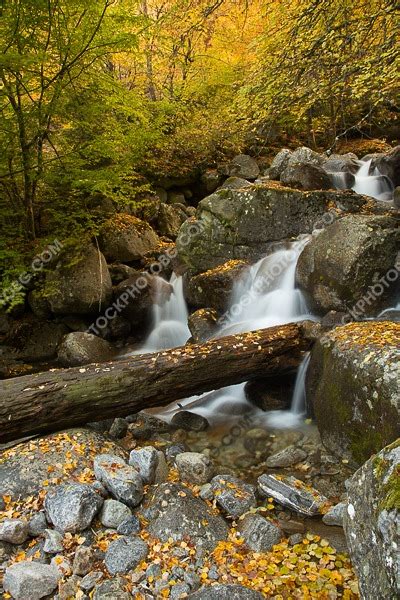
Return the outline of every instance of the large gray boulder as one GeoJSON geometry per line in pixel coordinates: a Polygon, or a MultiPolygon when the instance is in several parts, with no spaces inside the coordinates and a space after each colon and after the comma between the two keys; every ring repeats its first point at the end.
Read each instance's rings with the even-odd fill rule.
{"type": "Polygon", "coordinates": [[[188,219],[182,226],[177,239],[177,248],[180,259],[195,273],[207,271],[232,259],[257,259],[271,249],[275,242],[310,232],[318,225],[322,216],[326,214],[330,207],[338,207],[342,210],[351,212],[359,210],[366,202],[366,198],[350,191],[342,192],[332,190],[307,192],[283,187],[273,182],[260,185],[255,185],[239,190],[221,189],[201,201],[198,207],[196,217],[188,219]]]}
{"type": "Polygon", "coordinates": [[[331,154],[327,159],[323,166],[326,172],[331,173],[338,173],[338,172],[355,174],[360,168],[360,164],[358,160],[356,155],[352,153],[348,153],[343,155],[335,154],[331,154]]]}
{"type": "Polygon", "coordinates": [[[289,160],[292,155],[292,151],[285,148],[278,152],[278,154],[274,158],[268,171],[268,177],[272,180],[279,180],[282,172],[286,169],[289,160]]]}
{"type": "Polygon", "coordinates": [[[189,487],[176,483],[163,483],[156,489],[147,506],[145,516],[149,521],[148,530],[151,535],[165,542],[171,537],[175,541],[190,539],[196,547],[200,546],[211,551],[219,541],[227,539],[228,527],[223,518],[213,512],[203,500],[194,496],[189,487]]]}
{"type": "Polygon", "coordinates": [[[101,247],[104,254],[108,259],[124,262],[128,262],[141,259],[144,255],[155,250],[159,244],[159,240],[156,233],[149,224],[131,215],[125,214],[119,214],[106,222],[103,227],[100,240],[101,247]]]}
{"type": "Polygon", "coordinates": [[[348,503],[344,518],[344,527],[351,559],[358,576],[361,596],[364,600],[391,600],[398,597],[400,586],[400,478],[400,439],[370,459],[359,469],[347,483],[348,503]]]}
{"type": "Polygon", "coordinates": [[[35,495],[45,488],[48,483],[70,483],[72,473],[75,480],[86,472],[92,472],[93,460],[93,455],[110,452],[119,456],[126,456],[126,452],[118,445],[92,430],[86,429],[71,429],[24,442],[4,451],[0,460],[0,487],[2,494],[10,495],[13,501],[35,495]],[[70,466],[66,469],[66,464],[70,466]]]}
{"type": "Polygon", "coordinates": [[[280,179],[283,184],[292,187],[307,190],[325,190],[333,187],[331,179],[324,169],[321,166],[308,163],[293,163],[292,166],[288,160],[288,165],[285,170],[281,173],[280,179]]]}
{"type": "Polygon", "coordinates": [[[371,288],[371,293],[363,306],[367,313],[376,314],[384,299],[390,290],[390,286],[382,286],[382,294],[373,294],[374,284],[391,269],[395,266],[397,255],[400,249],[400,232],[397,221],[393,218],[383,216],[349,215],[331,224],[310,242],[305,248],[299,258],[296,271],[296,281],[299,287],[308,293],[316,309],[326,312],[331,310],[342,311],[353,308],[371,288]]]}
{"type": "Polygon", "coordinates": [[[157,220],[157,228],[160,234],[168,237],[175,240],[182,224],[188,217],[186,213],[180,205],[161,204],[157,220]]]}
{"type": "Polygon", "coordinates": [[[10,594],[16,600],[38,600],[52,593],[56,588],[61,577],[55,567],[49,565],[36,562],[22,561],[9,566],[6,570],[3,583],[4,590],[10,594]]]}
{"type": "Polygon", "coordinates": [[[373,454],[400,436],[400,324],[392,322],[377,322],[370,321],[350,324],[331,331],[317,341],[312,351],[306,382],[307,400],[316,419],[323,443],[329,452],[356,465],[361,464],[373,454]]]}
{"type": "Polygon", "coordinates": [[[63,339],[58,349],[58,360],[63,366],[67,367],[83,365],[98,362],[103,362],[111,360],[116,353],[111,344],[95,335],[84,332],[73,332],[66,335],[63,339]]]}
{"type": "Polygon", "coordinates": [[[258,177],[260,172],[259,167],[257,163],[253,158],[248,155],[242,154],[235,156],[229,164],[227,170],[227,174],[231,177],[237,177],[242,178],[248,180],[254,180],[258,177]]]}
{"type": "Polygon", "coordinates": [[[72,256],[67,253],[61,257],[53,270],[49,271],[46,277],[46,293],[51,310],[55,314],[96,314],[106,307],[111,299],[112,291],[111,279],[104,256],[92,245],[88,245],[77,255],[72,256]]]}

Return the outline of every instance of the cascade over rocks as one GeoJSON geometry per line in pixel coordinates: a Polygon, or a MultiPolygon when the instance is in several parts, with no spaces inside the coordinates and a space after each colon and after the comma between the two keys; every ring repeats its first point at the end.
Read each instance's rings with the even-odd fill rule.
{"type": "Polygon", "coordinates": [[[127,214],[119,213],[104,224],[100,238],[100,242],[102,250],[107,259],[118,261],[127,262],[138,260],[142,258],[145,254],[154,250],[158,246],[159,242],[158,236],[149,224],[137,218],[127,214]]]}
{"type": "Polygon", "coordinates": [[[106,307],[111,299],[112,291],[111,279],[104,256],[99,250],[92,245],[83,247],[79,256],[75,257],[65,254],[58,261],[55,268],[46,275],[46,293],[52,312],[58,315],[74,314],[85,315],[96,314],[106,307]]]}
{"type": "MultiPolygon", "coordinates": [[[[300,288],[308,293],[316,309],[327,312],[331,310],[344,311],[352,308],[382,276],[395,267],[397,255],[400,249],[400,230],[395,219],[383,216],[352,215],[346,216],[330,225],[307,245],[300,256],[296,271],[296,281],[300,288]]],[[[363,304],[370,315],[376,313],[388,292],[388,285],[380,293],[363,304]]]]}
{"type": "Polygon", "coordinates": [[[185,287],[185,294],[187,302],[192,306],[200,308],[205,308],[210,307],[219,311],[223,311],[227,309],[233,286],[235,282],[239,279],[243,272],[248,266],[247,262],[240,260],[231,260],[222,265],[190,278],[185,287]]]}
{"type": "Polygon", "coordinates": [[[395,188],[400,185],[400,144],[386,153],[378,155],[372,159],[371,168],[377,168],[384,175],[390,178],[395,188]]]}
{"type": "Polygon", "coordinates": [[[358,576],[361,595],[365,600],[390,600],[396,597],[400,588],[399,553],[400,484],[399,480],[400,470],[400,441],[398,440],[367,461],[347,482],[348,505],[344,515],[344,527],[351,558],[358,576]]]}
{"type": "Polygon", "coordinates": [[[349,460],[354,465],[359,465],[373,454],[400,436],[400,355],[399,350],[400,324],[386,321],[353,323],[333,330],[318,340],[312,351],[306,382],[307,400],[315,416],[323,444],[333,455],[349,460]]]}
{"type": "Polygon", "coordinates": [[[310,233],[323,215],[333,206],[338,206],[343,210],[356,211],[367,202],[366,198],[351,191],[300,191],[281,186],[273,182],[260,185],[254,185],[242,190],[221,189],[199,203],[195,219],[188,219],[182,226],[177,239],[177,247],[180,259],[195,273],[206,271],[233,259],[257,259],[271,249],[273,243],[305,233],[310,233]]]}

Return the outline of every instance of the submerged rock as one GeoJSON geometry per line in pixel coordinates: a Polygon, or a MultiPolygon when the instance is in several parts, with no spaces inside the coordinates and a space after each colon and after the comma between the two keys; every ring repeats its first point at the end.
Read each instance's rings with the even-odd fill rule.
{"type": "Polygon", "coordinates": [[[146,517],[150,522],[148,528],[149,533],[165,543],[170,536],[174,541],[190,539],[195,546],[212,550],[218,542],[227,538],[228,532],[228,526],[220,515],[215,515],[205,502],[199,498],[195,497],[188,487],[175,483],[162,483],[154,492],[146,508],[146,517]]]}
{"type": "Polygon", "coordinates": [[[400,583],[400,572],[399,568],[400,554],[400,535],[399,530],[400,508],[400,441],[396,441],[366,462],[346,484],[348,496],[348,506],[344,516],[344,527],[351,558],[358,576],[361,595],[365,600],[391,600],[399,595],[400,583]]]}
{"type": "Polygon", "coordinates": [[[283,506],[289,508],[302,515],[311,517],[322,513],[322,511],[327,505],[327,499],[315,489],[292,476],[279,476],[262,474],[258,479],[258,487],[260,494],[264,497],[272,497],[283,506]]]}
{"type": "Polygon", "coordinates": [[[184,410],[181,410],[174,414],[171,420],[171,424],[176,427],[182,429],[186,431],[198,431],[196,432],[204,431],[209,428],[209,424],[206,418],[193,412],[184,410]]]}
{"type": "Polygon", "coordinates": [[[292,445],[286,448],[275,454],[268,457],[266,461],[266,465],[271,468],[283,468],[292,466],[302,461],[307,457],[307,453],[302,449],[292,445]]]}
{"type": "Polygon", "coordinates": [[[399,349],[400,323],[368,321],[370,322],[353,323],[333,330],[317,341],[312,351],[306,380],[307,400],[315,416],[323,444],[334,455],[348,460],[354,465],[360,464],[389,443],[400,437],[400,353],[399,349]]]}

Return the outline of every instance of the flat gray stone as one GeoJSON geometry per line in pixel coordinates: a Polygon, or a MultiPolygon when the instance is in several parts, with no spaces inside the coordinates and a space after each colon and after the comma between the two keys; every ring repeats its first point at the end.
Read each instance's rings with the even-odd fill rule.
{"type": "Polygon", "coordinates": [[[94,471],[96,477],[115,498],[131,507],[136,507],[141,501],[143,497],[143,485],[141,477],[135,468],[125,463],[126,462],[117,456],[108,454],[103,454],[95,457],[94,462],[94,471]]]}
{"type": "Polygon", "coordinates": [[[113,499],[106,499],[104,503],[99,515],[99,519],[103,526],[109,528],[113,529],[117,529],[119,525],[131,517],[132,514],[130,508],[123,503],[113,499]]]}
{"type": "Polygon", "coordinates": [[[111,575],[115,575],[119,573],[124,574],[137,567],[141,561],[145,559],[148,553],[148,547],[146,543],[139,538],[131,538],[124,537],[111,542],[106,552],[104,561],[107,569],[111,575]]]}
{"type": "Polygon", "coordinates": [[[46,518],[44,512],[40,511],[32,516],[28,523],[28,532],[31,537],[36,537],[44,533],[48,526],[46,518]]]}
{"type": "Polygon", "coordinates": [[[60,485],[50,489],[46,496],[44,505],[47,521],[53,524],[55,528],[61,531],[73,533],[87,529],[90,525],[94,517],[100,509],[104,501],[102,497],[94,491],[90,485],[84,484],[73,484],[69,485],[60,485]]]}
{"type": "Polygon", "coordinates": [[[181,480],[200,485],[204,484],[210,481],[214,474],[214,466],[212,460],[208,457],[201,453],[193,452],[183,452],[185,453],[178,454],[175,459],[176,464],[181,480]]]}
{"type": "Polygon", "coordinates": [[[126,582],[117,578],[100,584],[96,586],[94,591],[93,600],[132,600],[131,594],[124,590],[124,585],[126,585],[126,582]]]}
{"type": "Polygon", "coordinates": [[[50,565],[27,561],[23,561],[6,568],[3,585],[5,591],[11,594],[14,600],[37,600],[51,594],[57,587],[60,576],[57,570],[50,565]]]}
{"type": "Polygon", "coordinates": [[[233,476],[229,475],[218,475],[211,480],[211,486],[216,502],[227,515],[233,518],[237,518],[252,508],[256,506],[255,489],[253,485],[248,484],[233,476]]]}
{"type": "Polygon", "coordinates": [[[255,552],[269,552],[275,544],[278,544],[284,536],[282,531],[273,523],[267,519],[256,513],[249,513],[238,521],[238,529],[242,535],[248,547],[255,552]]]}
{"type": "Polygon", "coordinates": [[[6,519],[0,523],[0,541],[2,541],[17,545],[25,542],[28,536],[28,524],[26,521],[19,519],[6,519]]]}
{"type": "Polygon", "coordinates": [[[292,476],[278,476],[263,474],[258,479],[258,490],[263,497],[273,497],[282,505],[304,516],[314,516],[320,514],[327,501],[325,497],[316,490],[306,485],[301,481],[292,476]]]}
{"type": "Polygon", "coordinates": [[[93,571],[84,576],[79,584],[81,589],[86,592],[90,592],[95,586],[103,577],[103,573],[100,571],[93,571]]]}

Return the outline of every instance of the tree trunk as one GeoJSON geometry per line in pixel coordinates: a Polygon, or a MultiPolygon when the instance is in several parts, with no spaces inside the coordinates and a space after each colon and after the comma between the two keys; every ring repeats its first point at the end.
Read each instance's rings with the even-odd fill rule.
{"type": "Polygon", "coordinates": [[[151,354],[138,355],[119,361],[57,370],[0,381],[0,441],[4,442],[32,434],[41,433],[117,416],[126,416],[147,408],[166,405],[173,401],[258,377],[291,371],[299,365],[303,351],[309,349],[311,343],[302,324],[289,324],[253,332],[216,339],[203,344],[190,345],[151,354]]]}

